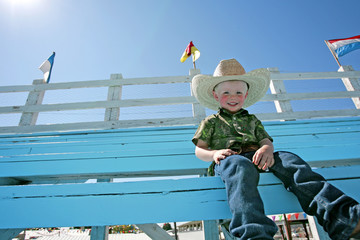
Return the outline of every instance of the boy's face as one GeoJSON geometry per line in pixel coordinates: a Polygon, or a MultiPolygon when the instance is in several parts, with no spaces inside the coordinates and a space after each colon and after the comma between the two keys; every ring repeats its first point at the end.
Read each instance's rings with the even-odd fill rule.
{"type": "Polygon", "coordinates": [[[242,81],[225,81],[227,82],[223,82],[216,86],[214,92],[213,90],[213,95],[216,101],[218,101],[221,107],[227,110],[232,113],[235,113],[239,111],[242,107],[247,96],[248,92],[247,93],[248,88],[246,83],[242,81]]]}

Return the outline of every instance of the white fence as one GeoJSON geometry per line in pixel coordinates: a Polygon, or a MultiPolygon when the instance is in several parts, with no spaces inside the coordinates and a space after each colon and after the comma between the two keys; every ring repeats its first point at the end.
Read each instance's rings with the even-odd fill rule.
{"type": "MultiPolygon", "coordinates": [[[[11,93],[28,92],[27,99],[25,105],[15,106],[0,106],[0,114],[21,114],[18,126],[8,126],[0,127],[0,133],[17,133],[51,131],[60,131],[94,129],[108,129],[121,128],[195,125],[206,116],[206,109],[199,105],[189,91],[189,96],[158,97],[130,99],[122,99],[123,86],[153,84],[188,83],[189,88],[192,77],[201,72],[197,70],[190,70],[190,74],[186,76],[179,76],[123,79],[121,74],[112,74],[110,79],[61,83],[45,83],[41,80],[34,80],[33,85],[5,86],[0,87],[0,93],[11,93]],[[119,120],[120,110],[125,108],[143,106],[181,105],[186,104],[192,106],[192,116],[159,118],[119,120]],[[102,101],[68,102],[49,104],[43,104],[45,92],[52,90],[86,88],[103,88],[107,88],[107,99],[102,101]],[[75,110],[83,110],[86,109],[105,109],[104,121],[93,121],[50,124],[37,124],[39,113],[75,110]]],[[[351,66],[343,66],[336,72],[281,73],[275,68],[269,68],[271,75],[270,93],[263,98],[261,102],[274,102],[276,111],[268,113],[264,112],[255,113],[259,118],[264,121],[306,119],[325,117],[335,117],[360,116],[360,71],[354,71],[351,66]],[[317,79],[324,81],[331,79],[341,79],[347,91],[325,92],[319,91],[296,93],[286,93],[284,81],[295,80],[309,80],[317,79]],[[338,99],[341,98],[351,98],[354,105],[348,109],[295,111],[293,109],[291,101],[322,99],[338,99]]]]}

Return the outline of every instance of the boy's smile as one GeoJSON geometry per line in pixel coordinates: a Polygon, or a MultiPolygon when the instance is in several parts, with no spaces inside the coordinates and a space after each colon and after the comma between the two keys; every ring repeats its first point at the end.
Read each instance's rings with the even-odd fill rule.
{"type": "Polygon", "coordinates": [[[213,95],[216,101],[218,101],[221,107],[227,110],[232,113],[235,113],[239,111],[242,107],[247,96],[247,92],[248,88],[246,83],[242,81],[225,81],[227,82],[223,82],[216,86],[213,92],[213,95]]]}

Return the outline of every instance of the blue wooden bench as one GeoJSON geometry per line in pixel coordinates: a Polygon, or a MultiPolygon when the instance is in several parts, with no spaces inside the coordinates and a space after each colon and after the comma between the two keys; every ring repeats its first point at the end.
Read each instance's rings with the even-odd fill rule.
{"type": "MultiPolygon", "coordinates": [[[[194,148],[191,139],[196,129],[194,125],[193,126],[165,127],[82,131],[0,135],[0,239],[9,239],[25,228],[80,226],[102,226],[124,224],[146,224],[151,223],[225,219],[230,218],[230,212],[227,203],[224,185],[219,177],[198,177],[205,175],[208,164],[194,157],[194,148]],[[121,178],[133,178],[124,182],[121,178]],[[108,181],[115,178],[120,180],[108,181]]],[[[342,119],[308,120],[281,122],[264,122],[266,129],[273,136],[276,149],[294,152],[302,157],[331,182],[349,195],[360,201],[360,117],[351,117],[342,119]]],[[[302,211],[295,197],[284,189],[280,181],[270,173],[263,173],[261,177],[259,188],[264,201],[267,214],[289,213],[302,211]]]]}

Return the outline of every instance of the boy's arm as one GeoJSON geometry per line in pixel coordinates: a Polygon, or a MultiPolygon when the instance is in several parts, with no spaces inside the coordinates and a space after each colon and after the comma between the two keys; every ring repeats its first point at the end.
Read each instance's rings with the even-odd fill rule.
{"type": "Polygon", "coordinates": [[[259,169],[261,169],[265,170],[273,166],[275,162],[274,160],[273,151],[274,153],[274,148],[272,143],[267,137],[259,142],[260,146],[260,147],[256,152],[253,157],[253,163],[258,166],[259,169]]]}
{"type": "Polygon", "coordinates": [[[205,142],[201,140],[198,140],[195,151],[195,155],[200,159],[208,162],[215,161],[216,164],[220,164],[220,161],[224,159],[228,156],[235,154],[238,154],[230,149],[213,150],[209,149],[208,148],[208,144],[205,142]]]}

